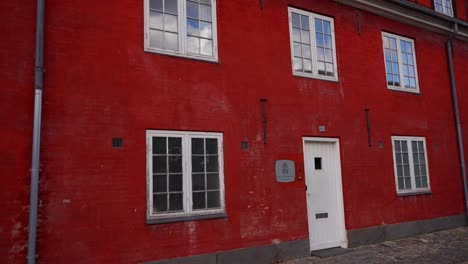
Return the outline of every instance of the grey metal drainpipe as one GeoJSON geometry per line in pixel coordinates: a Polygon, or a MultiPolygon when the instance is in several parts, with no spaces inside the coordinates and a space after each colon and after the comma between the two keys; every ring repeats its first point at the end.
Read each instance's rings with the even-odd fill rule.
{"type": "Polygon", "coordinates": [[[459,112],[457,92],[453,61],[452,46],[452,41],[458,32],[458,26],[455,22],[454,27],[454,31],[447,41],[446,45],[446,49],[448,61],[449,70],[451,86],[451,90],[453,103],[453,107],[455,115],[456,127],[459,153],[461,165],[461,169],[464,189],[465,204],[466,214],[468,220],[468,187],[466,175],[466,170],[464,150],[462,131],[459,112]]]}
{"type": "Polygon", "coordinates": [[[44,32],[44,14],[45,0],[37,0],[36,34],[36,47],[35,70],[35,79],[34,84],[35,94],[34,113],[33,134],[32,157],[31,174],[30,197],[29,226],[27,264],[33,264],[36,262],[36,247],[38,204],[38,193],[40,162],[40,137],[41,127],[42,105],[43,73],[44,32]]]}

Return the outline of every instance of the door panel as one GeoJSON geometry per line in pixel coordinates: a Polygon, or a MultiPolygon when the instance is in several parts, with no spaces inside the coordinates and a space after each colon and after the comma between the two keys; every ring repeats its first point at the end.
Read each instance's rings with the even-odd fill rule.
{"type": "Polygon", "coordinates": [[[309,233],[311,250],[340,246],[346,247],[346,240],[344,226],[341,180],[341,175],[338,140],[335,139],[330,142],[326,141],[304,141],[304,159],[307,189],[307,203],[309,223],[309,233]]]}

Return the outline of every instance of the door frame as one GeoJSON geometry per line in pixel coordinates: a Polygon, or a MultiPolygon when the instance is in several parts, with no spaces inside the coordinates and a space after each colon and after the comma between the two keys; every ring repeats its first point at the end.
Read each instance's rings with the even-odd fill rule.
{"type": "Polygon", "coordinates": [[[338,206],[337,204],[339,222],[338,223],[338,228],[340,228],[340,237],[338,242],[334,243],[327,243],[321,244],[317,246],[313,246],[310,242],[311,235],[310,232],[310,226],[311,222],[310,220],[311,210],[307,193],[306,190],[307,217],[309,232],[309,242],[311,251],[316,250],[327,248],[336,247],[340,247],[347,248],[348,244],[346,232],[344,212],[344,205],[343,196],[342,179],[341,160],[340,143],[339,138],[313,137],[303,137],[303,147],[304,169],[305,184],[309,186],[308,182],[308,178],[306,174],[305,167],[306,161],[307,163],[305,152],[306,143],[333,143],[335,150],[335,155],[337,159],[337,170],[339,175],[336,176],[337,190],[337,198],[338,206]]]}

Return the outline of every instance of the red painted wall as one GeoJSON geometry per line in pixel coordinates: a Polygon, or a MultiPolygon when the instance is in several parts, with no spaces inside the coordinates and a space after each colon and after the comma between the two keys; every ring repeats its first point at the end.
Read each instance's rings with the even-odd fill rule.
{"type": "MultiPolygon", "coordinates": [[[[459,214],[463,213],[463,198],[444,44],[446,37],[386,19],[329,1],[265,1],[261,11],[257,0],[218,1],[219,63],[210,63],[143,52],[143,1],[122,0],[111,4],[86,0],[79,3],[55,0],[48,0],[46,9],[45,74],[43,116],[38,253],[41,263],[133,263],[308,238],[304,179],[288,184],[275,183],[274,164],[275,159],[294,159],[299,176],[303,176],[302,136],[340,137],[346,228],[351,229],[459,214]],[[146,196],[145,129],[215,131],[224,133],[224,156],[227,218],[223,219],[152,225],[145,224],[146,196]],[[292,76],[286,4],[335,18],[339,83],[292,76]],[[391,144],[391,135],[426,136],[432,195],[396,197],[391,144]],[[381,37],[382,30],[415,38],[420,90],[420,95],[391,91],[386,88],[381,37]],[[267,98],[268,143],[263,145],[260,98],[267,98]],[[364,108],[370,108],[373,147],[368,148],[364,108]],[[123,137],[125,146],[119,150],[111,147],[112,137],[123,137]],[[249,150],[241,150],[240,143],[249,140],[249,150]],[[356,11],[359,15],[360,35],[356,27],[356,11]],[[319,125],[326,125],[327,132],[318,132],[319,125]],[[377,147],[380,140],[384,148],[377,147]]],[[[22,4],[2,3],[0,10],[9,38],[0,44],[2,84],[0,102],[12,110],[1,114],[1,165],[9,184],[0,196],[2,205],[8,209],[0,223],[0,262],[20,263],[24,261],[27,217],[33,96],[34,6],[31,0],[25,10],[22,4]],[[12,235],[17,222],[21,223],[18,235],[12,235]]],[[[461,77],[466,69],[467,50],[460,47],[457,74],[461,77]]]]}
{"type": "Polygon", "coordinates": [[[0,263],[24,263],[26,255],[28,217],[29,193],[31,155],[34,90],[34,57],[35,27],[35,1],[1,1],[0,6],[0,35],[2,39],[0,43],[0,178],[2,182],[0,186],[0,263]]]}

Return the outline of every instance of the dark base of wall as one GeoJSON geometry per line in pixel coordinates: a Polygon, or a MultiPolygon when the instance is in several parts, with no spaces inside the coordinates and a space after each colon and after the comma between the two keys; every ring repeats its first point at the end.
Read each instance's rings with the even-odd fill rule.
{"type": "Polygon", "coordinates": [[[347,232],[348,236],[348,243],[349,247],[355,247],[370,244],[379,243],[388,240],[393,240],[441,230],[456,228],[467,224],[465,215],[456,215],[454,216],[442,217],[438,218],[408,222],[389,225],[380,226],[358,229],[350,230],[347,232]]]}
{"type": "Polygon", "coordinates": [[[308,240],[299,240],[295,241],[290,241],[277,244],[262,246],[246,248],[201,255],[150,262],[145,263],[148,264],[220,264],[218,263],[227,264],[244,264],[248,263],[263,264],[277,263],[279,262],[306,257],[310,255],[308,240]]]}
{"type": "MultiPolygon", "coordinates": [[[[243,264],[247,263],[264,264],[276,263],[310,256],[309,240],[297,240],[270,245],[246,248],[200,255],[150,262],[145,264],[243,264]]],[[[448,229],[456,228],[467,224],[465,215],[457,215],[426,220],[415,221],[396,224],[373,227],[351,230],[347,232],[348,236],[348,243],[349,247],[355,247],[370,244],[379,243],[388,240],[393,240],[425,233],[448,229]]]]}

